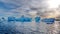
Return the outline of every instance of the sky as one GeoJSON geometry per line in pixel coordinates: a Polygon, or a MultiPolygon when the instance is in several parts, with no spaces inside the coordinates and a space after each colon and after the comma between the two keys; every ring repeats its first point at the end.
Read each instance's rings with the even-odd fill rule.
{"type": "MultiPolygon", "coordinates": [[[[33,11],[34,8],[39,9],[41,7],[42,8],[46,8],[44,5],[45,1],[44,3],[44,0],[36,0],[38,1],[34,0],[0,0],[0,16],[10,16],[14,15],[14,16],[22,14],[20,13],[27,14],[27,12],[29,12],[33,11]],[[32,8],[33,8],[33,9],[32,10],[32,8]]],[[[34,12],[36,11],[38,10],[34,10],[34,12]]]]}
{"type": "MultiPolygon", "coordinates": [[[[50,7],[55,8],[53,6],[55,5],[51,4],[51,3],[50,0],[0,0],[0,16],[15,16],[26,15],[30,15],[31,14],[34,15],[36,11],[40,16],[41,16],[45,17],[47,14],[50,15],[50,13],[51,12],[46,10],[49,10],[49,5],[50,7]],[[48,4],[48,2],[49,2],[49,3],[48,4]],[[52,6],[50,6],[50,5],[51,5],[52,6]],[[33,13],[34,14],[32,14],[32,13],[33,13]]],[[[52,12],[51,13],[55,13],[54,12],[56,13],[56,11],[52,12]]],[[[60,12],[58,11],[57,11],[58,14],[60,12]]],[[[53,1],[51,0],[53,2],[55,1],[53,0],[53,1]]],[[[59,5],[58,3],[57,5],[59,5]]],[[[58,1],[59,1],[60,0],[58,0],[58,1]]]]}

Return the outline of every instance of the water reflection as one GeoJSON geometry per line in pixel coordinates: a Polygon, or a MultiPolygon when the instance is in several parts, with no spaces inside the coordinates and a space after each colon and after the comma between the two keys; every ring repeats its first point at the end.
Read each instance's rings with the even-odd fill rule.
{"type": "MultiPolygon", "coordinates": [[[[22,25],[21,22],[12,21],[10,22],[6,20],[5,20],[4,16],[1,20],[0,18],[0,33],[3,34],[46,34],[50,33],[48,34],[52,33],[50,31],[50,27],[53,26],[54,22],[53,24],[47,24],[44,22],[37,23],[34,21],[28,23],[24,22],[22,25]]],[[[41,20],[39,19],[37,18],[37,20],[41,20]]],[[[53,29],[54,29],[54,28],[53,27],[53,29]]]]}

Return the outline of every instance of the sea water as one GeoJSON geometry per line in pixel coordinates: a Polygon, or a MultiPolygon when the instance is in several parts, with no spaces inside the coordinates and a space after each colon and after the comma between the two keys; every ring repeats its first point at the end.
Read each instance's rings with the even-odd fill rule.
{"type": "Polygon", "coordinates": [[[52,23],[53,25],[54,19],[55,18],[47,19],[44,20],[44,18],[42,18],[39,16],[37,16],[33,18],[29,17],[22,16],[17,19],[14,17],[8,17],[6,20],[4,17],[0,19],[0,33],[3,34],[46,34],[51,33],[49,31],[50,29],[49,28],[51,25],[52,23]],[[46,20],[46,21],[45,22],[45,20],[46,20]],[[50,20],[51,20],[51,21],[50,22],[50,20]]]}

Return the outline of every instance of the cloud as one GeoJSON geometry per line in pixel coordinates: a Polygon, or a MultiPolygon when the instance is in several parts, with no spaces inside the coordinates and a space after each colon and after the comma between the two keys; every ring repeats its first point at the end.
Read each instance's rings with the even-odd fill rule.
{"type": "MultiPolygon", "coordinates": [[[[45,16],[41,13],[44,13],[45,9],[46,11],[47,5],[46,0],[0,0],[0,6],[1,8],[0,9],[4,10],[3,13],[5,12],[6,15],[12,14],[10,15],[15,15],[18,14],[16,15],[24,14],[22,15],[29,14],[29,12],[34,11],[38,12],[40,15],[41,17],[41,15],[45,16]]],[[[2,12],[1,10],[0,12],[2,12]]]]}

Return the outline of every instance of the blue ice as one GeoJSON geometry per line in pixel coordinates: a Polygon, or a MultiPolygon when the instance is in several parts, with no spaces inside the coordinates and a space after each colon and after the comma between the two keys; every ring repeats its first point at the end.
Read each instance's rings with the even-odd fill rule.
{"type": "Polygon", "coordinates": [[[55,18],[46,18],[41,20],[43,21],[41,22],[44,22],[48,24],[53,24],[55,20],[55,18]]]}
{"type": "Polygon", "coordinates": [[[37,16],[36,18],[35,16],[35,21],[36,23],[40,23],[41,18],[37,16]]]}

